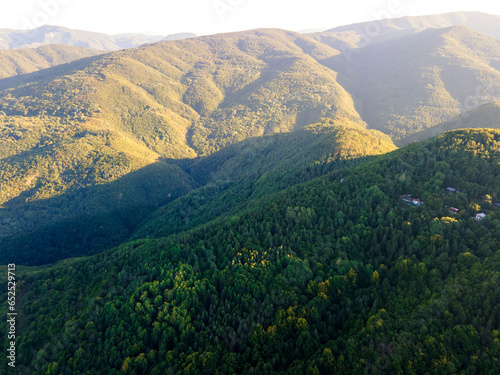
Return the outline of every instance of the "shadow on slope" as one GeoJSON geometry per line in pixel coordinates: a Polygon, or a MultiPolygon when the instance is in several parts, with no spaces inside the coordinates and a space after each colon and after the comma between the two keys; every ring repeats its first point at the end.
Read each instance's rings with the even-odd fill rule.
{"type": "Polygon", "coordinates": [[[365,129],[361,126],[344,119],[323,120],[318,123],[293,132],[253,138],[228,146],[222,150],[209,156],[197,159],[182,168],[195,180],[200,188],[157,210],[134,233],[133,238],[140,238],[150,236],[159,237],[186,230],[207,222],[221,215],[246,206],[251,201],[323,175],[331,171],[354,166],[365,160],[367,156],[382,154],[396,149],[389,137],[377,131],[365,129]]]}
{"type": "Polygon", "coordinates": [[[30,83],[45,80],[51,80],[57,77],[74,73],[101,59],[105,53],[103,53],[98,55],[89,57],[82,58],[78,60],[62,64],[52,67],[32,72],[10,77],[4,78],[0,80],[0,90],[13,88],[30,83]]]}
{"type": "Polygon", "coordinates": [[[30,192],[25,192],[22,197],[17,197],[0,206],[0,264],[10,263],[36,265],[51,263],[68,257],[88,255],[119,244],[129,236],[140,222],[156,208],[169,202],[191,190],[191,179],[178,167],[161,161],[133,172],[111,183],[85,188],[70,190],[59,196],[25,203],[30,192]]]}

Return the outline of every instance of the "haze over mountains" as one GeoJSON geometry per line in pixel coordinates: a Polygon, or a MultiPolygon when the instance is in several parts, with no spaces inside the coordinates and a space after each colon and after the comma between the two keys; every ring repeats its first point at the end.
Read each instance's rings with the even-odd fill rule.
{"type": "Polygon", "coordinates": [[[410,16],[398,18],[384,19],[368,22],[342,26],[312,34],[313,37],[317,38],[330,45],[334,44],[335,48],[342,50],[349,48],[360,48],[365,47],[369,44],[373,44],[386,41],[422,31],[431,28],[435,29],[448,28],[454,26],[464,26],[486,35],[496,38],[500,38],[500,16],[476,12],[453,12],[438,15],[416,16],[410,16]]]}
{"type": "Polygon", "coordinates": [[[428,29],[418,33],[368,46],[351,55],[349,64],[344,61],[332,62],[331,66],[346,78],[344,86],[350,88],[350,93],[361,100],[364,105],[360,112],[364,120],[371,126],[387,133],[398,139],[425,128],[434,126],[450,118],[484,104],[498,99],[500,95],[500,40],[480,34],[462,26],[454,26],[442,29],[428,29]]]}
{"type": "Polygon", "coordinates": [[[109,35],[101,33],[72,29],[64,27],[49,25],[44,25],[32,30],[20,30],[0,29],[0,49],[35,48],[43,45],[58,44],[63,44],[78,47],[83,47],[97,50],[112,51],[127,48],[132,48],[144,44],[156,42],[162,40],[176,40],[193,37],[197,35],[190,33],[180,33],[164,36],[153,36],[137,34],[127,34],[109,35]]]}
{"type": "Polygon", "coordinates": [[[43,69],[73,61],[81,58],[98,55],[103,53],[103,51],[93,50],[88,48],[71,46],[59,44],[49,44],[51,45],[28,49],[0,50],[0,79],[12,76],[29,73],[43,69]]]}

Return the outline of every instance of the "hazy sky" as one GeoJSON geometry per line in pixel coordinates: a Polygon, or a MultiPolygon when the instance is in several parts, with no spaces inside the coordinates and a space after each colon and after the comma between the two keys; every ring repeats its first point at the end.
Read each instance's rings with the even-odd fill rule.
{"type": "Polygon", "coordinates": [[[298,31],[315,28],[331,28],[337,26],[382,18],[443,13],[454,11],[478,11],[500,15],[500,2],[496,0],[358,0],[345,1],[325,0],[141,0],[135,1],[117,0],[4,0],[0,4],[0,28],[26,29],[49,24],[113,34],[128,32],[165,35],[180,32],[193,32],[199,35],[264,27],[282,28],[298,31]]]}

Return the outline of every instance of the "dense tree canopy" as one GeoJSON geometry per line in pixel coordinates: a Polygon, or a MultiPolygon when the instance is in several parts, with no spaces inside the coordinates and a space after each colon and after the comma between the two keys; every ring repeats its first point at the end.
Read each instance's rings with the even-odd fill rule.
{"type": "Polygon", "coordinates": [[[19,373],[62,374],[266,373],[311,374],[348,373],[409,373],[449,374],[497,373],[500,369],[499,317],[500,313],[500,231],[499,226],[500,212],[493,207],[500,190],[500,131],[468,130],[454,132],[377,157],[349,169],[333,170],[323,176],[257,199],[247,206],[192,229],[165,237],[139,239],[87,259],[67,260],[43,269],[26,268],[19,274],[19,373]],[[401,197],[409,193],[425,202],[418,207],[405,204],[401,197]],[[479,211],[487,215],[482,221],[473,219],[479,211]],[[450,206],[460,209],[459,214],[450,213],[450,206]],[[447,187],[457,188],[460,193],[449,193],[447,187]]]}

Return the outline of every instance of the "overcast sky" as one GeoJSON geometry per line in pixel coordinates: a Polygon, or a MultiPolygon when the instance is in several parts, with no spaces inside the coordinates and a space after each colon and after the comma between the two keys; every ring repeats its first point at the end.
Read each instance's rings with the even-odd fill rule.
{"type": "Polygon", "coordinates": [[[0,4],[0,28],[26,29],[48,24],[113,34],[130,32],[155,35],[159,34],[164,35],[180,32],[192,32],[200,35],[265,27],[281,28],[297,31],[312,29],[321,29],[382,18],[434,14],[456,11],[478,11],[500,15],[500,2],[496,0],[363,0],[340,1],[332,0],[144,0],[129,1],[124,0],[2,0],[0,4]]]}

